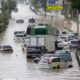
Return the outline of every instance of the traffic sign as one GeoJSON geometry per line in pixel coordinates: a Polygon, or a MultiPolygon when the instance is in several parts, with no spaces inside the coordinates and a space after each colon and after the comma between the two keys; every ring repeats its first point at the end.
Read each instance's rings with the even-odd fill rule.
{"type": "Polygon", "coordinates": [[[49,0],[48,3],[51,4],[55,4],[55,0],[49,0]]]}
{"type": "Polygon", "coordinates": [[[47,6],[47,10],[63,10],[63,0],[48,0],[47,6]]]}
{"type": "Polygon", "coordinates": [[[64,9],[63,6],[47,6],[47,10],[63,10],[64,9]]]}

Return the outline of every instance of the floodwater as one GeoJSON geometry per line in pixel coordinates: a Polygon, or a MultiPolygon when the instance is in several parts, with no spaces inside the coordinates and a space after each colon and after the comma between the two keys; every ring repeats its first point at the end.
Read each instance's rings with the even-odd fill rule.
{"type": "MultiPolygon", "coordinates": [[[[28,23],[28,19],[34,17],[38,17],[38,15],[34,14],[29,8],[27,5],[23,4],[18,4],[18,13],[14,12],[12,12],[12,19],[10,21],[10,25],[9,23],[8,27],[4,33],[2,38],[0,40],[0,44],[3,45],[8,44],[12,46],[14,51],[12,54],[4,54],[0,53],[0,79],[7,78],[11,79],[24,80],[80,80],[80,72],[78,67],[74,67],[69,69],[40,69],[38,65],[39,64],[36,64],[32,61],[34,60],[29,59],[31,60],[27,59],[29,60],[26,59],[26,54],[21,51],[21,43],[17,42],[14,42],[13,37],[14,39],[13,35],[14,31],[24,30],[26,31],[28,23]],[[18,19],[23,19],[25,22],[21,24],[17,24],[16,21],[18,19]]],[[[76,63],[73,64],[76,65],[76,63]]]]}

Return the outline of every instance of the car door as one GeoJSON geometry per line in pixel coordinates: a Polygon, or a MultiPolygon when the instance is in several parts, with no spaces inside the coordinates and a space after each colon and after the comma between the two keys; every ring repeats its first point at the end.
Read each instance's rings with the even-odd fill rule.
{"type": "Polygon", "coordinates": [[[60,67],[63,68],[67,68],[68,66],[68,65],[67,61],[60,59],[60,67]]]}
{"type": "Polygon", "coordinates": [[[52,68],[58,68],[59,67],[60,69],[60,58],[55,58],[53,59],[52,60],[52,68]]]}

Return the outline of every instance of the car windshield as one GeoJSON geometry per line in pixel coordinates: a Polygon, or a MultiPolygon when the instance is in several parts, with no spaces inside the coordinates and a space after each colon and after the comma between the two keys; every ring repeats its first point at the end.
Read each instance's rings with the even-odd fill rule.
{"type": "Polygon", "coordinates": [[[3,48],[13,48],[10,46],[3,46],[3,48]]]}
{"type": "Polygon", "coordinates": [[[42,59],[41,62],[45,63],[49,62],[49,59],[42,59]]]}
{"type": "Polygon", "coordinates": [[[14,32],[14,34],[23,34],[25,32],[23,31],[21,32],[14,32]]]}
{"type": "Polygon", "coordinates": [[[67,32],[62,32],[62,34],[67,34],[67,32]]]}
{"type": "Polygon", "coordinates": [[[69,54],[69,52],[65,51],[56,51],[55,54],[58,55],[62,55],[69,54]]]}
{"type": "Polygon", "coordinates": [[[61,39],[66,39],[66,37],[61,37],[61,39]]]}
{"type": "Polygon", "coordinates": [[[23,37],[25,35],[16,35],[16,37],[23,37]]]}
{"type": "Polygon", "coordinates": [[[37,25],[39,26],[43,26],[45,25],[41,23],[39,24],[37,25]]]}
{"type": "Polygon", "coordinates": [[[71,41],[72,44],[77,44],[79,42],[77,41],[71,41]]]}

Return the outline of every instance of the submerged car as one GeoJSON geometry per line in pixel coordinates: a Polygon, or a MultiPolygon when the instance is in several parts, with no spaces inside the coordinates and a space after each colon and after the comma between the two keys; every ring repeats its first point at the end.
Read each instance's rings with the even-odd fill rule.
{"type": "Polygon", "coordinates": [[[3,45],[5,46],[1,46],[1,52],[4,53],[13,53],[13,50],[11,46],[9,45],[3,45]]]}
{"type": "Polygon", "coordinates": [[[24,20],[23,19],[20,19],[16,20],[16,23],[24,23],[24,20]]]}
{"type": "Polygon", "coordinates": [[[46,50],[45,46],[31,46],[27,47],[27,55],[26,56],[27,58],[32,57],[40,57],[42,53],[42,52],[46,52],[46,50]]]}
{"type": "Polygon", "coordinates": [[[54,68],[52,69],[57,68],[65,68],[72,67],[72,62],[70,61],[66,61],[59,57],[51,57],[49,58],[41,59],[39,63],[39,67],[42,68],[54,68]]]}
{"type": "Polygon", "coordinates": [[[72,63],[72,59],[71,54],[69,51],[63,50],[57,50],[56,52],[55,50],[55,55],[61,58],[65,61],[71,61],[72,63]]]}
{"type": "Polygon", "coordinates": [[[33,18],[31,18],[31,20],[30,18],[28,22],[31,23],[35,23],[35,19],[33,18]]]}

